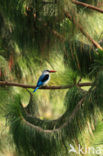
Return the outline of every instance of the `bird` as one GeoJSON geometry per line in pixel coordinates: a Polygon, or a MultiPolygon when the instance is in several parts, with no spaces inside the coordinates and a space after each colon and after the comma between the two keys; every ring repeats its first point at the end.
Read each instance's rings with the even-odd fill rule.
{"type": "Polygon", "coordinates": [[[39,77],[36,87],[33,92],[37,92],[35,91],[40,88],[42,86],[43,86],[49,82],[50,78],[50,73],[53,73],[57,71],[54,70],[45,70],[41,73],[43,74],[39,77]]]}

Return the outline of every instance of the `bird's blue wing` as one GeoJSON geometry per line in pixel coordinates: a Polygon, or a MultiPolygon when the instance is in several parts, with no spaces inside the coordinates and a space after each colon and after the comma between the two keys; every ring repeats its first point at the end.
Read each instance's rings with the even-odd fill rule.
{"type": "Polygon", "coordinates": [[[37,81],[37,86],[33,92],[34,92],[39,88],[49,79],[49,75],[47,74],[45,75],[41,75],[39,78],[38,83],[37,81]]]}
{"type": "Polygon", "coordinates": [[[43,84],[42,80],[44,76],[42,74],[39,78],[39,79],[37,83],[37,85],[38,87],[43,85],[43,84]]]}
{"type": "Polygon", "coordinates": [[[34,90],[33,92],[37,92],[36,91],[40,86],[42,86],[42,80],[41,82],[42,78],[42,74],[39,78],[38,83],[37,81],[37,86],[34,90]]]}
{"type": "Polygon", "coordinates": [[[45,74],[47,75],[41,75],[38,81],[37,86],[42,86],[49,78],[49,74],[45,74]]]}

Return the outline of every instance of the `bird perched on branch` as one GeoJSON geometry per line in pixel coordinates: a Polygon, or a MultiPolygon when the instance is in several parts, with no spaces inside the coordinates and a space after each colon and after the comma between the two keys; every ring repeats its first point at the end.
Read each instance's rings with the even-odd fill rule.
{"type": "Polygon", "coordinates": [[[39,77],[38,83],[37,81],[37,85],[33,92],[34,92],[42,86],[48,83],[50,79],[50,73],[53,73],[57,71],[51,70],[45,70],[41,73],[43,74],[39,77]]]}

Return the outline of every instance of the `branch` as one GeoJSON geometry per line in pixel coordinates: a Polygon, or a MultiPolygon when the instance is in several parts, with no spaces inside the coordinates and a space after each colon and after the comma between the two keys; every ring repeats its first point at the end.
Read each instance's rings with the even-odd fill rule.
{"type": "MultiPolygon", "coordinates": [[[[2,81],[0,81],[0,86],[13,86],[27,88],[31,88],[35,89],[36,87],[36,86],[24,84],[12,82],[2,81]]],[[[64,86],[44,86],[39,89],[66,89],[71,88],[75,85],[66,85],[64,86]]],[[[80,83],[76,85],[79,87],[91,86],[93,84],[89,82],[85,82],[87,83],[80,83]]]]}
{"type": "Polygon", "coordinates": [[[43,5],[52,4],[57,4],[57,0],[53,1],[55,2],[43,1],[42,2],[43,5]]]}
{"type": "Polygon", "coordinates": [[[72,122],[72,121],[75,117],[75,116],[78,112],[80,109],[85,98],[84,96],[78,103],[71,114],[67,122],[66,122],[59,127],[55,129],[44,129],[39,126],[34,125],[26,120],[23,116],[21,117],[24,122],[29,126],[32,128],[33,128],[38,131],[40,132],[47,133],[52,133],[57,132],[58,134],[58,131],[62,130],[62,129],[72,122]]]}
{"type": "Polygon", "coordinates": [[[90,9],[97,11],[101,13],[103,13],[103,10],[101,9],[86,3],[81,2],[73,0],[72,1],[72,3],[83,6],[90,9]]]}
{"type": "Polygon", "coordinates": [[[59,33],[55,30],[52,30],[52,33],[63,42],[65,41],[65,40],[64,36],[59,33]]]}
{"type": "Polygon", "coordinates": [[[72,122],[72,120],[73,120],[80,109],[82,105],[83,101],[84,103],[85,95],[78,103],[75,107],[69,118],[67,122],[66,122],[61,126],[57,129],[59,130],[63,128],[68,125],[68,124],[72,122]]]}
{"type": "Polygon", "coordinates": [[[64,11],[66,17],[70,19],[77,27],[86,38],[92,42],[92,43],[95,47],[100,49],[103,50],[103,49],[96,41],[92,39],[90,35],[86,32],[84,30],[80,24],[78,23],[77,25],[75,18],[71,16],[68,12],[64,11]]]}

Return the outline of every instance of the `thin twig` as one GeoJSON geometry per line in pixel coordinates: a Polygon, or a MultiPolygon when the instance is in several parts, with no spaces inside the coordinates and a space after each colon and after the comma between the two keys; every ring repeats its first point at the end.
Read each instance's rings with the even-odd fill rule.
{"type": "MultiPolygon", "coordinates": [[[[37,86],[24,84],[12,82],[2,81],[0,81],[0,86],[12,86],[26,88],[31,88],[35,89],[36,87],[37,86]]],[[[44,86],[39,89],[66,89],[71,88],[75,85],[66,85],[64,86],[44,86]]],[[[93,84],[90,82],[86,82],[84,83],[80,83],[76,85],[79,87],[91,86],[93,84]]]]}
{"type": "Polygon", "coordinates": [[[65,40],[64,36],[57,32],[56,30],[52,29],[52,33],[63,42],[65,41],[65,40]]]}
{"type": "Polygon", "coordinates": [[[76,24],[76,20],[75,17],[73,17],[70,15],[71,14],[65,11],[64,12],[66,17],[70,19],[73,23],[74,25],[75,23],[77,27],[84,36],[89,40],[90,40],[95,47],[100,49],[103,50],[103,48],[93,39],[91,37],[82,27],[81,24],[77,23],[76,24]]]}
{"type": "Polygon", "coordinates": [[[81,76],[77,83],[78,84],[81,82],[82,78],[81,76]]]}
{"type": "Polygon", "coordinates": [[[101,13],[103,13],[103,9],[98,8],[92,5],[85,3],[74,0],[72,0],[72,3],[83,6],[90,9],[97,11],[101,13]]]}

